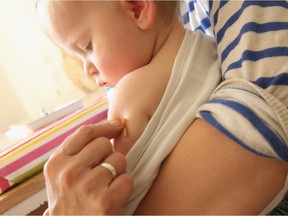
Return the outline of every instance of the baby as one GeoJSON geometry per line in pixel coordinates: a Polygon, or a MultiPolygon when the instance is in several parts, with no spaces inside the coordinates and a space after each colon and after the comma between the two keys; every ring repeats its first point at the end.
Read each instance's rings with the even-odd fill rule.
{"type": "Polygon", "coordinates": [[[135,189],[126,206],[126,214],[132,214],[149,189],[155,177],[162,162],[171,151],[185,131],[194,120],[198,107],[207,100],[219,82],[220,74],[214,41],[201,33],[193,33],[183,28],[178,16],[179,1],[158,1],[144,0],[134,1],[124,0],[111,2],[103,1],[39,1],[37,7],[40,23],[44,32],[48,35],[55,44],[70,53],[79,56],[83,61],[86,73],[95,78],[98,85],[113,88],[113,95],[109,105],[108,119],[125,119],[126,134],[113,139],[114,150],[126,155],[128,163],[128,173],[133,177],[135,189]]]}

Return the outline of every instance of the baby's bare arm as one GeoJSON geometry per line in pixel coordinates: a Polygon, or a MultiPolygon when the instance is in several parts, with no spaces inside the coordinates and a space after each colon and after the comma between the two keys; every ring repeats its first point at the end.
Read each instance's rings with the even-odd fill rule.
{"type": "Polygon", "coordinates": [[[147,88],[153,89],[153,84],[147,87],[146,84],[141,77],[141,73],[136,72],[132,72],[121,79],[113,91],[113,94],[110,102],[108,116],[108,120],[119,119],[123,119],[125,129],[121,135],[113,139],[114,149],[117,152],[121,152],[125,156],[141,135],[146,127],[150,119],[151,115],[149,111],[150,107],[154,105],[153,101],[148,98],[147,88]]]}
{"type": "Polygon", "coordinates": [[[159,174],[153,186],[138,208],[136,213],[143,214],[233,214],[259,214],[273,198],[283,186],[287,175],[288,165],[276,160],[259,156],[246,150],[238,145],[207,123],[199,119],[194,122],[181,139],[171,154],[163,164],[159,174]]]}

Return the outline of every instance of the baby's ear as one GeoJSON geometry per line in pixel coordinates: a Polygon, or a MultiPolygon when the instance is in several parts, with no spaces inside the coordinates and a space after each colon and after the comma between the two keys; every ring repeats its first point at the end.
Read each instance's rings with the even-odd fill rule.
{"type": "Polygon", "coordinates": [[[152,0],[121,0],[120,3],[122,7],[129,16],[134,19],[134,20],[140,29],[145,30],[149,29],[153,24],[155,20],[156,16],[156,6],[154,1],[152,0]]]}

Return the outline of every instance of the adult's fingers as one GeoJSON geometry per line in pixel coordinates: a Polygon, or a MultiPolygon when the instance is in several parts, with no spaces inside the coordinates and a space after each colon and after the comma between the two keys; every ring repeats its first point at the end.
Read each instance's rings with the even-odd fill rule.
{"type": "MultiPolygon", "coordinates": [[[[111,165],[115,169],[116,173],[116,177],[117,176],[121,174],[126,172],[126,159],[124,155],[120,153],[117,152],[112,154],[103,161],[103,163],[107,163],[111,165]]],[[[113,180],[113,173],[106,168],[100,165],[100,166],[95,167],[95,169],[104,169],[104,170],[108,176],[109,176],[111,181],[113,180]]]]}
{"type": "Polygon", "coordinates": [[[121,207],[122,206],[124,208],[127,201],[131,195],[134,189],[134,186],[132,177],[125,173],[118,176],[114,179],[110,185],[109,189],[112,193],[113,202],[115,206],[121,207]]]}
{"type": "Polygon", "coordinates": [[[120,175],[126,172],[126,160],[125,156],[120,153],[117,153],[117,152],[110,155],[104,160],[100,162],[93,168],[91,168],[91,171],[87,174],[83,180],[83,184],[87,189],[88,190],[92,190],[96,191],[98,189],[97,188],[101,191],[106,189],[109,184],[120,175]],[[101,166],[101,163],[108,163],[115,169],[116,175],[114,179],[113,174],[108,168],[101,166]]]}
{"type": "Polygon", "coordinates": [[[113,153],[113,149],[110,140],[106,138],[102,137],[93,140],[85,146],[83,148],[77,155],[74,155],[75,159],[74,160],[75,163],[88,168],[93,168],[98,165],[101,162],[107,157],[113,153]]]}
{"type": "MultiPolygon", "coordinates": [[[[109,170],[105,170],[105,168],[102,168],[106,173],[106,179],[108,178],[110,182],[105,181],[107,182],[103,185],[102,189],[107,189],[108,194],[110,194],[110,204],[110,209],[105,209],[107,210],[102,212],[104,212],[115,214],[115,213],[124,212],[125,206],[126,203],[129,198],[133,192],[134,186],[132,178],[126,172],[126,164],[127,162],[125,156],[120,153],[114,153],[104,160],[110,164],[115,167],[117,174],[115,178],[113,178],[112,174],[109,170]],[[108,184],[109,184],[108,188],[104,186],[108,184]]],[[[98,166],[97,169],[99,170],[102,166],[98,166]]],[[[108,205],[104,205],[104,210],[105,208],[108,205]]]]}
{"type": "Polygon", "coordinates": [[[120,134],[123,129],[123,124],[122,126],[121,120],[112,120],[114,121],[109,121],[102,123],[94,125],[88,125],[82,126],[75,132],[66,139],[63,144],[62,147],[63,152],[68,155],[72,155],[76,154],[82,150],[84,146],[91,142],[91,141],[100,137],[104,137],[108,139],[111,139],[115,137],[120,134]]]}

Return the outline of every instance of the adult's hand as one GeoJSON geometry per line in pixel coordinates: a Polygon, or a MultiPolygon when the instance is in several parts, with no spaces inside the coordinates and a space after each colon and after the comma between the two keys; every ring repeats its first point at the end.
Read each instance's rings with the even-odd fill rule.
{"type": "Polygon", "coordinates": [[[49,215],[61,214],[66,215],[75,214],[80,215],[87,214],[91,215],[100,214],[124,214],[125,203],[129,197],[133,190],[133,186],[132,179],[126,173],[126,163],[125,156],[119,153],[113,153],[112,145],[109,140],[120,134],[123,128],[120,120],[107,122],[101,124],[82,126],[73,134],[67,138],[55,152],[51,156],[45,165],[44,172],[48,197],[48,208],[44,214],[49,215]],[[99,165],[105,161],[115,167],[117,173],[115,179],[107,168],[99,165]]]}

